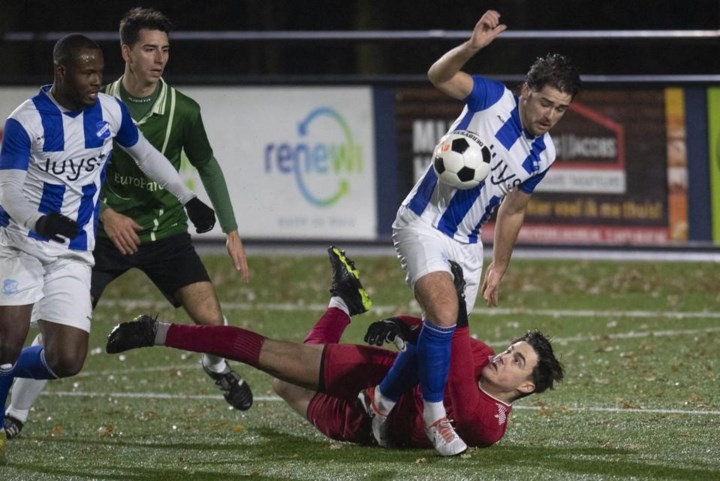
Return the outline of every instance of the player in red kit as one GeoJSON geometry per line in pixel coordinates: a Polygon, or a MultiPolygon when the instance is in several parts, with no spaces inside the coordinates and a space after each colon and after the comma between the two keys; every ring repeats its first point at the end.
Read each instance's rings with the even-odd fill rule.
{"type": "MultiPolygon", "coordinates": [[[[116,353],[135,348],[158,345],[199,352],[209,352],[253,366],[275,377],[274,388],[287,403],[325,435],[333,439],[367,445],[375,443],[371,427],[372,421],[358,396],[361,391],[377,384],[393,366],[398,353],[379,347],[338,343],[352,316],[365,312],[371,305],[353,262],[334,246],[328,251],[333,269],[330,305],[313,327],[303,343],[272,340],[249,330],[226,326],[192,326],[163,323],[145,315],[116,327],[108,337],[107,352],[116,353]]],[[[553,353],[550,343],[539,331],[532,331],[513,341],[506,351],[497,354],[487,345],[470,337],[466,314],[462,308],[453,338],[450,373],[445,392],[445,406],[457,430],[470,446],[487,447],[501,439],[505,432],[512,401],[530,394],[546,390],[562,379],[563,370],[553,353]]],[[[415,366],[402,366],[406,371],[407,389],[388,416],[386,435],[389,447],[433,448],[426,434],[422,415],[423,403],[415,366]]],[[[369,326],[365,341],[377,345],[398,340],[413,343],[422,320],[409,316],[399,316],[375,322],[369,326]]],[[[462,270],[454,266],[455,284],[461,294],[463,289],[462,270]]]]}

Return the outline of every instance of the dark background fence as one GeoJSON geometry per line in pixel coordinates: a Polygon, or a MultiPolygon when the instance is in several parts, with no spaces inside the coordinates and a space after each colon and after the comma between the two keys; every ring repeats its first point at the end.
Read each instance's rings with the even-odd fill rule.
{"type": "Polygon", "coordinates": [[[49,78],[52,43],[64,32],[83,31],[103,44],[106,52],[106,75],[114,76],[122,72],[117,35],[118,20],[125,11],[139,4],[162,9],[177,26],[167,77],[183,83],[326,82],[359,82],[407,79],[422,80],[429,65],[447,49],[465,39],[483,11],[495,7],[510,28],[490,49],[477,55],[468,66],[470,70],[507,78],[522,76],[534,58],[552,50],[572,56],[587,79],[607,80],[616,76],[681,76],[689,82],[720,74],[720,0],[696,0],[663,2],[643,0],[532,0],[418,2],[414,0],[316,0],[296,1],[284,0],[186,1],[0,0],[0,84],[25,84],[43,82],[49,78]]]}

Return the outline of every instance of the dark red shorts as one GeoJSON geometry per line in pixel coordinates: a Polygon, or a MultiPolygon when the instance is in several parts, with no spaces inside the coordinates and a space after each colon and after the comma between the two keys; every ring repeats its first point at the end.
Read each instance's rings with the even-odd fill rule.
{"type": "Polygon", "coordinates": [[[362,389],[379,384],[391,366],[397,354],[388,350],[367,346],[344,344],[331,344],[326,346],[323,361],[323,372],[324,392],[317,393],[308,406],[307,417],[309,422],[325,435],[336,440],[368,445],[373,443],[370,422],[357,398],[358,394],[362,389]]]}

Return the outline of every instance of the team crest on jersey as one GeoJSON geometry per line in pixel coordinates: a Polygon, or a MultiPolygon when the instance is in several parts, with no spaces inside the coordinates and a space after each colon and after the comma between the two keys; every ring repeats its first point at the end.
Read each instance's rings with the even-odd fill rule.
{"type": "Polygon", "coordinates": [[[103,139],[103,140],[108,138],[111,134],[110,127],[109,123],[103,120],[96,123],[97,130],[98,129],[96,134],[98,138],[103,139]]]}
{"type": "Polygon", "coordinates": [[[18,293],[18,281],[14,279],[5,279],[3,282],[2,291],[4,295],[12,295],[18,293]]]}

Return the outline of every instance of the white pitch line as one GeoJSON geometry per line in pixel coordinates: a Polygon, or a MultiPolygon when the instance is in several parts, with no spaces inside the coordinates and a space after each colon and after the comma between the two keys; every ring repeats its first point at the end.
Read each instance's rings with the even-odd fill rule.
{"type": "MultiPolygon", "coordinates": [[[[692,318],[707,319],[720,319],[720,311],[696,311],[692,312],[672,311],[668,312],[662,311],[652,311],[580,310],[546,309],[498,308],[476,308],[471,313],[480,316],[517,315],[537,315],[553,317],[611,317],[688,319],[692,318]]],[[[226,309],[245,311],[257,310],[291,312],[296,311],[309,312],[322,312],[327,308],[327,304],[266,303],[257,304],[223,302],[222,306],[226,309]]],[[[131,309],[150,308],[156,307],[161,301],[143,300],[110,300],[104,300],[102,305],[110,307],[117,306],[131,309]]],[[[397,306],[385,306],[375,305],[372,312],[379,315],[397,312],[397,306]]]]}
{"type": "MultiPolygon", "coordinates": [[[[563,412],[597,412],[620,413],[665,414],[698,415],[720,415],[720,410],[695,410],[661,409],[624,408],[610,407],[583,407],[549,406],[540,407],[536,406],[514,406],[513,409],[520,410],[538,411],[543,410],[563,412]]],[[[42,394],[46,396],[67,397],[113,398],[148,399],[209,400],[217,400],[224,399],[219,395],[193,395],[144,392],[137,393],[105,392],[48,391],[42,394]]],[[[282,398],[275,396],[256,396],[253,401],[260,402],[282,402],[282,398]]]]}
{"type": "Polygon", "coordinates": [[[623,333],[588,335],[580,335],[571,337],[559,338],[552,338],[553,342],[563,343],[576,342],[582,342],[604,338],[615,339],[626,339],[652,337],[663,337],[683,335],[694,335],[720,332],[720,327],[712,327],[708,328],[652,331],[636,331],[623,333]]]}

